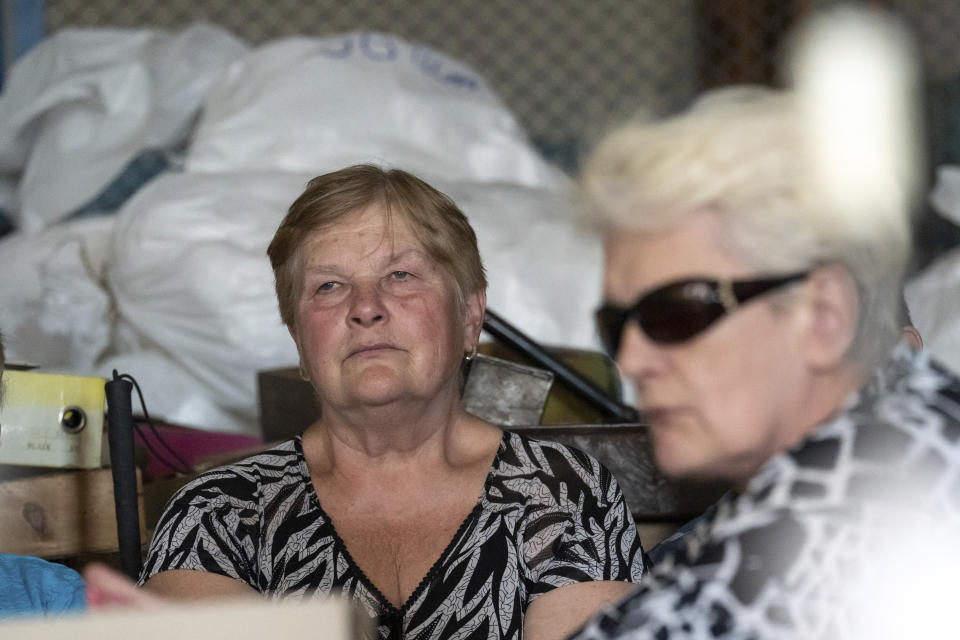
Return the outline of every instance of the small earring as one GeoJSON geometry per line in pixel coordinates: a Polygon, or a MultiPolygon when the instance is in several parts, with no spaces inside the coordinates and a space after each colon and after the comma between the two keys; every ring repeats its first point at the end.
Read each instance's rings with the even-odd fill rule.
{"type": "Polygon", "coordinates": [[[473,360],[477,354],[478,350],[477,344],[476,346],[475,344],[473,348],[470,352],[466,353],[464,359],[468,362],[473,360]]]}

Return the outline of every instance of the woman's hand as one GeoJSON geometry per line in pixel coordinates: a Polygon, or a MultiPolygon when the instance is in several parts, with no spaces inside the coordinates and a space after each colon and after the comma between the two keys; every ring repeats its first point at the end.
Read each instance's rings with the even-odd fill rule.
{"type": "Polygon", "coordinates": [[[86,598],[89,609],[112,607],[150,608],[183,600],[236,597],[258,597],[257,592],[241,581],[201,571],[191,571],[179,570],[162,572],[154,575],[142,589],[126,576],[100,563],[92,563],[84,569],[83,574],[86,584],[86,598]]]}
{"type": "Polygon", "coordinates": [[[139,587],[128,577],[100,563],[91,563],[85,567],[82,573],[86,584],[86,601],[89,609],[97,609],[116,606],[138,608],[150,608],[158,606],[164,603],[164,599],[139,587]]]}

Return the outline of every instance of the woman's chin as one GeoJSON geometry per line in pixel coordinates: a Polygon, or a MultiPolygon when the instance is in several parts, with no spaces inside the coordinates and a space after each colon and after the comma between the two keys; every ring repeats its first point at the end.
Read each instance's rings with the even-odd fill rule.
{"type": "Polygon", "coordinates": [[[378,384],[374,385],[364,385],[351,391],[352,402],[355,406],[364,407],[378,407],[390,404],[401,400],[410,394],[405,393],[403,388],[399,385],[391,384],[378,384]]]}
{"type": "Polygon", "coordinates": [[[358,406],[378,407],[400,401],[406,398],[412,398],[417,395],[407,380],[388,367],[371,367],[349,382],[348,395],[351,399],[351,404],[358,406]]]}
{"type": "Polygon", "coordinates": [[[652,428],[653,448],[655,460],[658,467],[666,476],[681,478],[691,478],[701,476],[705,474],[708,461],[701,459],[695,443],[690,442],[680,437],[679,433],[652,428]]]}

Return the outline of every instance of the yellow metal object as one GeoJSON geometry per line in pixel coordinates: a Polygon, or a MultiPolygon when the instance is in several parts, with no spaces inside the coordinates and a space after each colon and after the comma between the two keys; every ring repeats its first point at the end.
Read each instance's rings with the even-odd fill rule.
{"type": "Polygon", "coordinates": [[[105,406],[104,379],[96,377],[83,377],[24,371],[8,370],[2,374],[3,393],[0,408],[0,464],[66,468],[95,468],[101,466],[101,447],[105,406]]]}

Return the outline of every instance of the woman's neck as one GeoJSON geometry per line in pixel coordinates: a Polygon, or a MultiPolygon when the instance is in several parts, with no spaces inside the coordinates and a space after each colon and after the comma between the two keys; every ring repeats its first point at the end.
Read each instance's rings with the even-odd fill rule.
{"type": "Polygon", "coordinates": [[[324,408],[323,418],[308,428],[303,437],[304,450],[312,475],[337,475],[340,479],[378,476],[385,479],[395,474],[399,476],[413,471],[436,472],[469,466],[487,458],[491,444],[499,443],[499,429],[465,412],[458,397],[447,403],[430,402],[427,406],[408,403],[341,412],[324,408]]]}
{"type": "Polygon", "coordinates": [[[751,481],[770,458],[796,447],[820,428],[835,418],[843,408],[844,403],[851,394],[865,384],[867,377],[859,366],[849,363],[811,378],[805,391],[799,395],[799,400],[789,413],[792,421],[779,431],[779,437],[773,442],[767,458],[763,459],[761,463],[743,469],[727,478],[739,492],[743,492],[751,481]]]}

